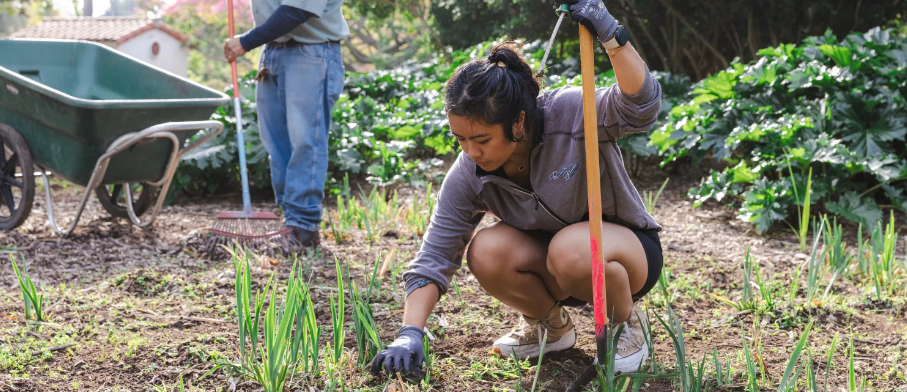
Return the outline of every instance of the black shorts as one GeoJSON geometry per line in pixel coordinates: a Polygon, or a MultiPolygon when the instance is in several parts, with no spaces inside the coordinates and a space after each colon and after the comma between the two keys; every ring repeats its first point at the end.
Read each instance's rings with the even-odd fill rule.
{"type": "MultiPolygon", "coordinates": [[[[642,288],[632,296],[634,303],[650,292],[658,282],[663,266],[663,258],[662,249],[657,229],[642,230],[636,229],[630,229],[638,238],[642,245],[646,256],[648,267],[648,276],[642,288]]],[[[562,306],[581,307],[588,303],[584,301],[571,296],[560,302],[562,306]]]]}

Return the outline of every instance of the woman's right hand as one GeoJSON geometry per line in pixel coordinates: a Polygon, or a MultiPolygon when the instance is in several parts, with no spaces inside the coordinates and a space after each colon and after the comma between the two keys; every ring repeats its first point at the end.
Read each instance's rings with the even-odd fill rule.
{"type": "Polygon", "coordinates": [[[378,354],[372,362],[371,373],[377,377],[383,367],[389,379],[394,373],[400,373],[404,378],[411,379],[422,379],[422,364],[424,360],[424,352],[422,342],[424,334],[421,328],[414,326],[404,326],[399,329],[397,339],[378,354]]]}
{"type": "Polygon", "coordinates": [[[570,5],[570,16],[573,21],[578,22],[585,26],[600,42],[606,42],[612,39],[618,29],[619,24],[606,8],[602,0],[566,0],[566,3],[570,5]]]}

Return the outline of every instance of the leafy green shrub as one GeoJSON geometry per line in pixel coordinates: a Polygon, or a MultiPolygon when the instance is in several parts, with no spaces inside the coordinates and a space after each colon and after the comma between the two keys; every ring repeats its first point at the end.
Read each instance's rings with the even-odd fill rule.
{"type": "MultiPolygon", "coordinates": [[[[224,123],[224,132],[186,155],[181,162],[170,189],[169,198],[181,193],[193,195],[219,194],[237,191],[240,177],[239,168],[238,146],[236,140],[236,125],[235,110],[231,101],[227,106],[219,107],[210,119],[224,123]]],[[[255,79],[257,72],[253,71],[240,78],[241,106],[250,190],[266,190],[271,189],[268,155],[260,139],[255,101],[255,79]]],[[[233,92],[232,86],[224,92],[231,97],[233,92]]]]}
{"type": "Polygon", "coordinates": [[[907,37],[889,30],[875,28],[864,34],[852,34],[841,42],[831,34],[806,39],[802,45],[785,44],[759,51],[761,59],[746,65],[735,62],[731,67],[696,84],[690,101],[672,108],[668,122],[651,135],[652,144],[658,148],[665,165],[683,158],[697,163],[706,158],[725,163],[724,169],[714,170],[687,194],[697,205],[711,199],[738,207],[741,219],[754,223],[759,231],[767,231],[775,222],[783,220],[803,201],[794,197],[794,183],[800,195],[805,195],[809,168],[813,170],[811,197],[812,205],[868,227],[881,219],[881,207],[907,211],[907,193],[896,183],[907,178],[907,146],[905,142],[907,115],[907,37]]]}
{"type": "MultiPolygon", "coordinates": [[[[344,91],[332,112],[332,124],[329,136],[329,188],[338,193],[345,175],[364,176],[372,184],[384,187],[406,182],[420,187],[439,178],[444,158],[452,158],[457,151],[456,143],[450,132],[444,109],[444,85],[457,66],[473,58],[487,55],[496,42],[490,40],[469,48],[453,52],[449,63],[440,56],[426,63],[411,62],[395,69],[346,74],[344,91]]],[[[171,189],[171,197],[182,192],[195,195],[235,191],[238,185],[239,173],[233,106],[219,108],[212,118],[225,124],[224,132],[184,158],[171,189]]],[[[268,190],[270,186],[267,154],[260,142],[255,105],[255,71],[241,78],[242,106],[250,184],[252,190],[268,190]]],[[[550,58],[543,81],[546,89],[580,84],[578,57],[550,58]]],[[[688,78],[656,72],[656,78],[661,82],[665,93],[662,118],[688,93],[690,84],[688,78]]],[[[621,147],[630,154],[629,164],[636,173],[645,161],[656,157],[657,150],[648,144],[647,134],[637,134],[619,141],[621,147]]],[[[544,43],[537,41],[524,46],[525,58],[536,70],[544,53],[544,43]]],[[[613,71],[597,72],[596,86],[610,85],[616,82],[613,71]]]]}

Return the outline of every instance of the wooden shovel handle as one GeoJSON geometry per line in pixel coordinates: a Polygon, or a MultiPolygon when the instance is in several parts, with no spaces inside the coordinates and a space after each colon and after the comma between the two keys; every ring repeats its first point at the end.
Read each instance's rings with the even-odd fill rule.
{"type": "Polygon", "coordinates": [[[586,176],[588,193],[591,254],[593,290],[594,319],[597,339],[604,336],[608,322],[605,283],[605,272],[604,261],[602,257],[601,206],[601,189],[599,159],[598,130],[595,89],[594,48],[595,39],[585,26],[580,25],[581,76],[582,80],[586,176]]]}

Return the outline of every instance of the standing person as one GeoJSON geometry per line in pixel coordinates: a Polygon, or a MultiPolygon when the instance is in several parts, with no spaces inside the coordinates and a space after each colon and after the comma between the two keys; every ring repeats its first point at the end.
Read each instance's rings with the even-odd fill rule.
{"type": "MultiPolygon", "coordinates": [[[[466,256],[468,267],[486,292],[522,315],[513,329],[491,345],[497,355],[525,358],[538,356],[542,337],[547,329],[546,352],[570,349],[577,342],[575,329],[566,307],[581,306],[592,301],[593,295],[584,153],[582,89],[573,85],[540,93],[539,82],[512,42],[495,46],[488,57],[475,59],[458,67],[446,85],[446,110],[451,130],[463,150],[443,181],[434,215],[420,251],[404,275],[406,294],[404,319],[396,340],[376,356],[371,371],[419,375],[423,357],[422,339],[424,324],[461,263],[465,247],[470,243],[466,256]],[[473,232],[487,211],[502,221],[482,229],[473,238],[473,232]]],[[[634,303],[654,287],[662,269],[662,252],[658,234],[661,227],[645,209],[641,197],[627,174],[616,140],[627,133],[647,131],[655,122],[661,101],[661,88],[633,47],[627,43],[628,33],[608,12],[601,0],[570,1],[571,19],[582,23],[606,47],[618,84],[596,90],[602,197],[602,249],[606,272],[607,313],[612,323],[626,323],[615,351],[615,371],[635,372],[648,356],[643,322],[634,303]]]]}
{"type": "Polygon", "coordinates": [[[261,138],[269,154],[272,183],[277,202],[283,210],[286,226],[292,229],[300,247],[316,246],[320,240],[320,227],[328,160],[328,136],[331,120],[331,112],[343,88],[344,78],[340,41],[349,35],[349,29],[342,12],[342,0],[251,0],[256,27],[244,35],[230,38],[224,43],[224,54],[228,62],[261,45],[266,45],[260,57],[256,100],[261,138]]]}

